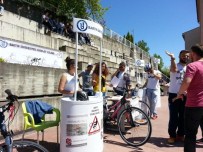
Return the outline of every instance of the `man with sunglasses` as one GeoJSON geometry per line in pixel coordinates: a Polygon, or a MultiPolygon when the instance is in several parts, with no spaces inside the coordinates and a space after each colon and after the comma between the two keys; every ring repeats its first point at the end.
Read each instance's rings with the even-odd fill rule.
{"type": "Polygon", "coordinates": [[[168,143],[172,144],[176,142],[174,141],[183,141],[184,139],[184,113],[186,98],[184,97],[183,101],[177,101],[173,102],[173,99],[177,97],[177,94],[182,83],[186,70],[186,66],[189,61],[189,51],[185,50],[181,50],[179,54],[179,61],[176,65],[174,54],[170,53],[167,50],[166,53],[171,59],[170,74],[170,75],[169,98],[168,96],[169,110],[169,119],[168,130],[169,136],[168,143]]]}
{"type": "Polygon", "coordinates": [[[114,91],[118,94],[116,95],[120,95],[122,96],[124,92],[124,89],[130,89],[131,85],[130,84],[130,77],[128,73],[126,71],[126,64],[125,62],[121,62],[119,65],[119,67],[116,72],[112,75],[112,79],[115,75],[119,80],[119,82],[116,88],[114,88],[114,91]]]}

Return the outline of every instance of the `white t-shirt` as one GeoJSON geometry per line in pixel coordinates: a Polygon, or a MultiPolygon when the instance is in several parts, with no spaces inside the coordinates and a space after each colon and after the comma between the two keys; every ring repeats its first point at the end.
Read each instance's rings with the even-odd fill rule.
{"type": "MultiPolygon", "coordinates": [[[[63,88],[67,91],[73,91],[78,90],[79,86],[78,88],[79,84],[77,80],[77,87],[75,90],[75,82],[76,78],[75,80],[75,75],[73,76],[68,73],[63,73],[63,75],[65,75],[67,79],[65,86],[65,88],[63,88]]],[[[73,96],[68,94],[64,94],[62,95],[67,97],[68,96],[73,96]]]]}
{"type": "Polygon", "coordinates": [[[123,88],[125,86],[125,82],[123,78],[125,72],[119,72],[118,76],[119,82],[118,86],[116,87],[119,88],[123,88]]]}
{"type": "Polygon", "coordinates": [[[177,63],[177,70],[179,71],[175,72],[170,72],[170,80],[169,93],[178,93],[179,90],[184,77],[184,75],[186,71],[186,66],[183,66],[179,63],[177,63]]]}
{"type": "Polygon", "coordinates": [[[147,86],[145,86],[149,89],[160,89],[159,79],[158,79],[153,75],[156,74],[160,74],[162,73],[158,70],[154,70],[154,74],[148,73],[150,74],[147,74],[148,79],[147,86]]]}

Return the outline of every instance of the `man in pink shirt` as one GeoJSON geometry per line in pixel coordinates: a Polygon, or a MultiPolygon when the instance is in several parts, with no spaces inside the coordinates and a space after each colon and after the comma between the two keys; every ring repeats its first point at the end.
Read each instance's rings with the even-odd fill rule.
{"type": "Polygon", "coordinates": [[[184,93],[187,92],[187,98],[185,108],[185,133],[184,148],[184,152],[195,152],[196,150],[196,135],[200,124],[203,119],[203,68],[203,45],[198,44],[191,47],[191,49],[190,56],[193,62],[187,65],[185,76],[182,83],[176,99],[181,98],[184,93]]]}

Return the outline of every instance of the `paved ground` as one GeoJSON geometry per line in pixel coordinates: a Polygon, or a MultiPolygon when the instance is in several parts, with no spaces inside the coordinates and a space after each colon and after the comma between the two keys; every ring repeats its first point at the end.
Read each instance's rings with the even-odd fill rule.
{"type": "MultiPolygon", "coordinates": [[[[182,142],[178,142],[173,145],[171,145],[167,144],[168,132],[167,134],[168,116],[168,111],[167,96],[162,96],[161,99],[162,107],[158,109],[159,116],[157,120],[152,120],[152,126],[153,128],[152,135],[149,141],[144,145],[140,147],[132,147],[123,142],[119,135],[114,133],[104,133],[104,148],[103,152],[183,152],[183,144],[182,142]]],[[[41,144],[45,147],[51,152],[59,152],[59,144],[57,144],[56,135],[56,128],[51,128],[46,130],[45,135],[45,141],[39,143],[41,144]]],[[[36,139],[36,132],[31,132],[27,133],[26,138],[29,139],[33,140],[33,138],[36,139]]],[[[203,144],[201,145],[197,145],[197,152],[203,152],[203,144]]],[[[201,133],[199,130],[198,134],[198,138],[199,138],[201,133]]]]}

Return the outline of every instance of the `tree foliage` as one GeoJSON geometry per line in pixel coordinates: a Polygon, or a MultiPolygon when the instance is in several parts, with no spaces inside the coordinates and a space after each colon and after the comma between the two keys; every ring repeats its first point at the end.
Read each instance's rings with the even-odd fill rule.
{"type": "Polygon", "coordinates": [[[164,65],[163,60],[161,56],[155,53],[153,56],[154,57],[160,59],[160,63],[158,65],[158,69],[161,70],[162,69],[164,65]]]}
{"type": "Polygon", "coordinates": [[[133,35],[128,32],[126,36],[124,34],[124,38],[125,38],[131,42],[132,43],[134,43],[134,39],[133,35]]]}
{"type": "Polygon", "coordinates": [[[72,17],[84,18],[85,19],[91,18],[95,21],[104,23],[104,21],[103,17],[108,8],[103,8],[101,4],[100,5],[100,0],[37,0],[35,1],[39,1],[39,5],[41,5],[55,13],[59,16],[64,16],[69,19],[72,19],[72,17]]]}
{"type": "Polygon", "coordinates": [[[88,16],[94,20],[95,20],[103,24],[105,23],[103,17],[105,13],[108,9],[109,8],[103,8],[100,3],[100,0],[84,0],[85,2],[86,14],[87,12],[88,16]]]}
{"type": "Polygon", "coordinates": [[[170,76],[170,71],[168,67],[164,67],[164,63],[162,57],[159,55],[155,53],[153,56],[156,58],[160,59],[160,63],[158,65],[158,69],[165,75],[169,78],[170,76]]]}
{"type": "Polygon", "coordinates": [[[170,71],[168,67],[163,67],[160,71],[169,78],[170,76],[170,71]]]}
{"type": "Polygon", "coordinates": [[[148,47],[146,42],[143,40],[141,40],[136,43],[135,44],[140,48],[146,52],[149,53],[150,48],[148,47]]]}

